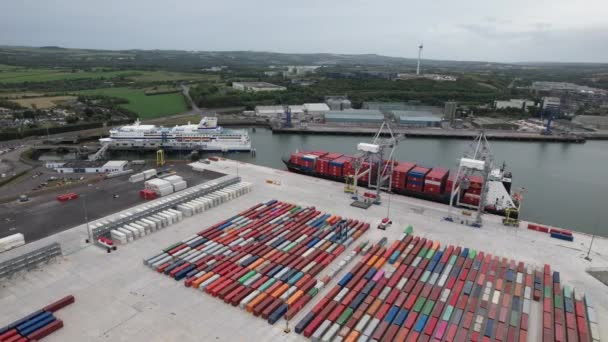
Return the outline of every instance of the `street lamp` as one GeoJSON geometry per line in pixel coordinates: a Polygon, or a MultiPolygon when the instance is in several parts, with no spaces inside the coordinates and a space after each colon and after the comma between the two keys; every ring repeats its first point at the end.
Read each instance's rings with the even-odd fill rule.
{"type": "Polygon", "coordinates": [[[88,217],[88,213],[86,203],[86,199],[84,195],[82,196],[81,196],[84,213],[84,218],[85,220],[88,237],[87,243],[91,241],[92,239],[92,237],[89,225],[88,217]]]}
{"type": "Polygon", "coordinates": [[[591,261],[592,259],[590,256],[590,254],[597,231],[599,225],[598,222],[599,219],[596,218],[596,220],[594,230],[590,244],[589,248],[588,249],[586,257],[584,259],[588,261],[591,261]]]}

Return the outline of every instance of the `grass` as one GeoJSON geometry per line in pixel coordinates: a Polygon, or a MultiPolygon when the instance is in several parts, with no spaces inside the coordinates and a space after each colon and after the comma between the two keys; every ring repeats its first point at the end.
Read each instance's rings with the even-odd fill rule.
{"type": "Polygon", "coordinates": [[[45,82],[63,80],[84,79],[103,78],[108,79],[122,76],[126,77],[133,76],[135,73],[131,71],[110,71],[106,72],[100,71],[95,71],[89,72],[81,71],[73,72],[64,70],[42,69],[25,69],[21,70],[0,72],[0,83],[11,83],[34,82],[45,82]]]}
{"type": "Polygon", "coordinates": [[[19,69],[15,67],[0,65],[0,83],[45,82],[62,80],[85,79],[110,79],[123,76],[136,82],[162,82],[175,81],[198,80],[218,80],[218,75],[188,73],[165,71],[140,71],[136,70],[108,71],[97,70],[91,71],[80,71],[72,72],[72,70],[60,69],[29,69],[27,68],[19,69]]]}
{"type": "Polygon", "coordinates": [[[182,95],[174,93],[151,96],[146,96],[143,89],[121,88],[106,88],[104,89],[95,89],[82,91],[78,94],[91,95],[102,95],[126,99],[130,102],[121,106],[134,112],[142,119],[146,119],[157,118],[176,114],[189,110],[182,95]]]}
{"type": "Polygon", "coordinates": [[[18,102],[22,107],[34,108],[34,106],[39,109],[43,109],[52,108],[56,106],[60,102],[68,100],[72,100],[76,98],[75,96],[54,96],[50,97],[40,97],[17,99],[13,100],[13,102],[18,102]]]}
{"type": "Polygon", "coordinates": [[[218,75],[188,73],[165,71],[139,71],[137,75],[129,78],[137,82],[162,82],[166,81],[199,80],[218,80],[218,75]]]}

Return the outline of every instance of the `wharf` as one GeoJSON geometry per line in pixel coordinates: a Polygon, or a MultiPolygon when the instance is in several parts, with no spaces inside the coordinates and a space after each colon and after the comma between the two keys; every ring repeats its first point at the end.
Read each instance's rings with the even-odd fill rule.
{"type": "MultiPolygon", "coordinates": [[[[591,262],[583,260],[591,239],[589,235],[574,233],[574,243],[552,239],[546,234],[503,226],[498,216],[484,215],[484,228],[477,229],[441,220],[446,214],[447,206],[402,196],[391,196],[390,216],[394,224],[385,231],[374,228],[387,211],[387,203],[364,210],[350,206],[351,199],[343,192],[343,184],[245,163],[238,163],[238,173],[244,181],[253,183],[253,191],[248,194],[135,241],[109,254],[99,248],[85,244],[86,228],[82,225],[34,242],[21,248],[30,248],[56,241],[61,243],[65,256],[38,269],[0,281],[0,325],[15,320],[67,294],[73,294],[77,301],[56,314],[65,322],[65,327],[45,338],[47,342],[82,341],[205,341],[213,340],[236,341],[307,341],[304,337],[293,332],[284,334],[284,320],[272,325],[209,295],[185,288],[183,284],[152,271],[142,264],[142,260],[158,253],[159,249],[202,230],[258,203],[274,199],[312,206],[320,210],[371,223],[372,227],[358,241],[376,242],[385,236],[391,242],[398,238],[409,224],[413,225],[415,235],[439,241],[443,247],[452,244],[486,251],[498,256],[516,259],[540,268],[545,262],[561,273],[562,282],[583,291],[593,299],[600,321],[608,315],[608,299],[605,286],[584,271],[590,267],[606,267],[608,263],[608,239],[595,237],[591,262]]],[[[290,323],[291,328],[325,295],[351,267],[346,267],[290,323]]],[[[212,171],[227,174],[237,173],[236,161],[223,160],[206,166],[212,171]]],[[[542,316],[537,315],[529,317],[536,327],[528,336],[529,341],[539,341],[542,316]]],[[[0,261],[18,253],[17,249],[0,254],[0,261]]],[[[608,327],[600,325],[600,336],[608,338],[608,327]]],[[[533,311],[538,312],[540,304],[535,301],[533,311]]],[[[356,243],[348,248],[346,254],[355,247],[356,243]]],[[[339,263],[339,257],[329,267],[339,263]]]]}
{"type": "MultiPolygon", "coordinates": [[[[371,136],[377,133],[378,127],[345,126],[329,125],[312,125],[305,128],[284,128],[272,127],[273,133],[282,134],[306,134],[337,135],[371,136]]],[[[587,137],[576,135],[543,135],[534,133],[499,130],[484,130],[488,139],[493,140],[516,141],[559,142],[564,143],[584,143],[587,137]]],[[[412,128],[392,127],[395,134],[401,134],[407,137],[429,138],[464,139],[469,140],[473,139],[479,135],[479,129],[450,129],[428,128],[412,128]]],[[[595,139],[602,139],[598,135],[595,139]]]]}

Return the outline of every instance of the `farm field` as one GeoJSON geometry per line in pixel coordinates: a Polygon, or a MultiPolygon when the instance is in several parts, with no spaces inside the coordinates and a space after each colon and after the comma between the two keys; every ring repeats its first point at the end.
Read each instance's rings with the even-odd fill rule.
{"type": "Polygon", "coordinates": [[[72,72],[72,70],[62,69],[39,69],[21,68],[4,65],[0,65],[0,83],[4,83],[8,84],[12,83],[33,82],[46,82],[62,80],[85,79],[110,79],[118,77],[124,77],[132,80],[136,82],[159,82],[176,81],[199,80],[214,80],[218,78],[216,75],[163,71],[141,71],[137,70],[105,71],[100,70],[90,71],[80,71],[72,72]]]}
{"type": "Polygon", "coordinates": [[[102,95],[126,99],[130,102],[121,106],[134,112],[142,119],[148,119],[177,114],[189,110],[182,95],[178,93],[157,95],[151,96],[146,96],[143,89],[121,88],[104,88],[102,89],[94,89],[81,91],[76,94],[91,95],[102,95]]]}
{"type": "Polygon", "coordinates": [[[39,97],[16,99],[12,101],[19,103],[21,106],[31,108],[43,109],[51,108],[56,106],[59,102],[76,99],[76,96],[53,96],[49,97],[39,97]]]}

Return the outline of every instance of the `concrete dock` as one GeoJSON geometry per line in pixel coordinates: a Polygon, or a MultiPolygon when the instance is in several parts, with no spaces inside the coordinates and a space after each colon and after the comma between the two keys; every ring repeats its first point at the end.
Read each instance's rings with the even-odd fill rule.
{"type": "MultiPolygon", "coordinates": [[[[369,222],[373,227],[358,240],[375,242],[386,236],[390,243],[399,237],[407,225],[414,225],[414,234],[440,241],[443,247],[450,244],[468,247],[524,262],[541,268],[546,262],[561,273],[562,282],[584,292],[593,299],[601,323],[608,315],[607,287],[584,271],[590,267],[598,268],[608,266],[608,238],[595,238],[591,262],[584,260],[591,239],[588,235],[575,233],[574,243],[552,239],[546,234],[502,226],[499,216],[485,215],[483,228],[478,229],[444,221],[447,211],[445,205],[394,195],[390,201],[390,216],[394,224],[384,232],[374,228],[387,213],[387,197],[382,205],[363,210],[350,206],[351,200],[343,191],[343,184],[245,163],[238,163],[238,173],[243,180],[254,184],[253,192],[135,241],[109,254],[97,247],[85,244],[86,228],[81,225],[34,242],[21,248],[30,249],[56,241],[62,244],[65,256],[31,271],[0,280],[0,327],[68,294],[76,296],[75,303],[57,312],[56,316],[64,321],[65,327],[48,336],[45,341],[250,341],[306,341],[304,337],[294,333],[284,334],[284,320],[272,326],[265,321],[208,295],[184,287],[183,283],[152,271],[141,263],[143,259],[157,254],[160,249],[263,201],[276,199],[302,205],[314,206],[322,211],[369,222]]],[[[540,303],[534,302],[529,341],[540,341],[541,312],[540,303]]],[[[350,267],[347,267],[289,323],[292,328],[350,267]]],[[[208,165],[209,170],[227,174],[237,174],[236,161],[218,161],[208,165]]],[[[20,248],[0,255],[0,261],[20,253],[20,248]]],[[[600,325],[600,335],[608,339],[608,327],[600,325]]],[[[328,269],[321,272],[319,278],[327,273],[328,269]]]]}
{"type": "MultiPolygon", "coordinates": [[[[372,136],[377,133],[379,127],[367,127],[352,125],[310,125],[305,128],[292,128],[272,127],[273,133],[282,134],[311,134],[372,136]]],[[[543,135],[538,133],[498,130],[486,129],[484,131],[488,139],[493,140],[518,141],[557,142],[568,143],[584,143],[587,138],[583,135],[543,135]]],[[[474,138],[479,135],[479,129],[451,129],[429,128],[414,128],[392,127],[395,134],[400,134],[407,137],[428,138],[465,139],[469,140],[474,138]]],[[[599,135],[594,139],[602,139],[599,135]]]]}

